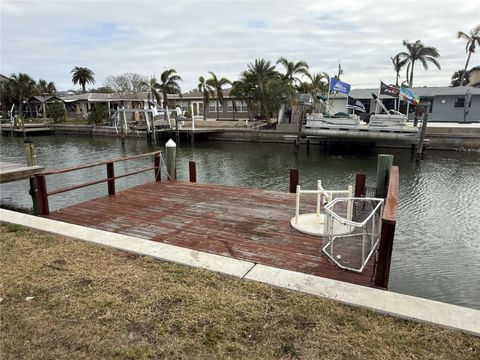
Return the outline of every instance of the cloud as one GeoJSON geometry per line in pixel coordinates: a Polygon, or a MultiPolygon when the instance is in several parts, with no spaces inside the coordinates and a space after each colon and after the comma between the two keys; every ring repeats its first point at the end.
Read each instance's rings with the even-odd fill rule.
{"type": "MultiPolygon", "coordinates": [[[[254,58],[263,57],[275,62],[281,55],[293,60],[306,60],[312,71],[335,74],[340,60],[344,72],[343,79],[356,87],[375,87],[381,79],[389,83],[396,78],[389,58],[402,50],[402,40],[414,41],[420,39],[428,45],[437,47],[441,55],[442,71],[431,67],[427,72],[419,66],[415,74],[415,83],[419,85],[448,85],[453,72],[464,66],[466,58],[464,42],[455,38],[457,30],[467,31],[479,23],[480,8],[476,1],[468,0],[459,5],[452,1],[297,1],[293,2],[253,1],[71,1],[22,1],[2,0],[1,5],[1,73],[27,72],[37,79],[42,78],[55,81],[59,90],[72,88],[70,70],[76,65],[90,67],[95,73],[97,85],[101,85],[107,75],[128,72],[137,72],[149,76],[158,75],[166,68],[175,68],[184,80],[183,89],[188,90],[196,87],[198,77],[211,71],[234,80],[254,58]]],[[[479,63],[480,51],[471,58],[471,66],[479,63]]]]}

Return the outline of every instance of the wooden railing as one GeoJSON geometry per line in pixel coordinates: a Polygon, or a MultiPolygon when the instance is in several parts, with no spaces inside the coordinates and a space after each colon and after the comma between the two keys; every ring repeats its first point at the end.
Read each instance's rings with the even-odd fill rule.
{"type": "Polygon", "coordinates": [[[77,166],[57,170],[47,171],[35,174],[36,180],[37,180],[40,215],[47,215],[50,213],[49,208],[48,197],[54,195],[82,188],[102,183],[107,181],[108,195],[112,196],[116,194],[115,185],[115,180],[118,179],[148,171],[154,170],[155,177],[155,181],[161,181],[161,151],[156,151],[154,152],[146,153],[132,156],[77,166]],[[99,166],[106,166],[106,178],[98,179],[67,187],[58,189],[48,192],[46,182],[46,176],[66,173],[89,168],[97,167],[99,166]],[[149,156],[153,156],[154,160],[154,164],[153,166],[115,176],[114,163],[136,159],[149,156]]]}
{"type": "Polygon", "coordinates": [[[388,189],[382,220],[381,237],[378,251],[377,262],[375,272],[375,285],[386,289],[388,285],[392,252],[395,229],[397,218],[399,191],[399,170],[398,166],[392,166],[390,170],[388,189]]]}

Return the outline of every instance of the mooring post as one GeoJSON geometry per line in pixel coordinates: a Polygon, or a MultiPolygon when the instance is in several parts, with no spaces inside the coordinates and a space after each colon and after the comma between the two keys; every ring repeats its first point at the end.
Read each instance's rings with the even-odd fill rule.
{"type": "Polygon", "coordinates": [[[154,155],[154,161],[155,181],[157,182],[161,182],[161,160],[160,153],[158,153],[154,155]]]}
{"type": "Polygon", "coordinates": [[[381,235],[379,245],[374,279],[375,285],[386,289],[388,286],[393,244],[397,217],[398,204],[399,182],[399,170],[397,166],[391,166],[387,198],[385,204],[384,211],[382,215],[382,220],[381,235]]]}
{"type": "Polygon", "coordinates": [[[107,179],[108,191],[108,195],[110,196],[114,196],[116,192],[115,189],[115,180],[114,167],[114,163],[113,161],[106,163],[107,171],[107,175],[108,181],[107,179]]]}
{"type": "Polygon", "coordinates": [[[354,196],[357,197],[365,197],[366,193],[366,176],[364,173],[358,172],[356,174],[355,187],[355,191],[354,196]]]}
{"type": "Polygon", "coordinates": [[[176,180],[176,144],[171,138],[166,144],[166,161],[167,175],[170,181],[171,180],[176,180]]]}
{"type": "Polygon", "coordinates": [[[393,163],[393,155],[383,154],[379,154],[378,157],[377,162],[376,185],[375,198],[385,198],[387,195],[390,168],[392,167],[393,163]]]}
{"type": "Polygon", "coordinates": [[[189,176],[190,182],[197,182],[196,171],[196,163],[194,161],[190,161],[189,164],[189,176]]]}
{"type": "Polygon", "coordinates": [[[49,215],[49,208],[47,191],[45,175],[43,174],[35,174],[35,176],[37,183],[38,189],[39,209],[40,215],[49,215]]]}
{"type": "MultiPolygon", "coordinates": [[[[33,213],[37,216],[40,212],[39,202],[38,195],[38,189],[37,182],[35,177],[29,178],[30,188],[29,192],[32,198],[33,208],[33,213]]],[[[24,142],[25,148],[25,152],[27,160],[27,166],[36,166],[36,156],[35,145],[31,139],[27,138],[24,142]]]]}
{"type": "Polygon", "coordinates": [[[421,158],[421,156],[423,149],[425,136],[428,122],[428,118],[429,108],[430,103],[428,101],[424,106],[424,114],[419,143],[417,148],[417,152],[416,159],[418,162],[421,158]]]}
{"type": "Polygon", "coordinates": [[[290,177],[289,192],[291,193],[295,193],[299,182],[299,170],[297,169],[290,169],[290,177]]]}

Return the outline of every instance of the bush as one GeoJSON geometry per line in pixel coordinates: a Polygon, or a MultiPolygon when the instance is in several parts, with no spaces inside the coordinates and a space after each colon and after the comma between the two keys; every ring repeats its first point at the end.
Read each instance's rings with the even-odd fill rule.
{"type": "Polygon", "coordinates": [[[101,125],[109,119],[109,113],[106,105],[98,105],[91,108],[91,109],[88,114],[88,123],[90,124],[101,125]]]}
{"type": "Polygon", "coordinates": [[[54,123],[60,123],[66,121],[67,115],[64,106],[61,102],[55,102],[53,103],[48,105],[47,108],[47,117],[53,119],[54,123]]]}

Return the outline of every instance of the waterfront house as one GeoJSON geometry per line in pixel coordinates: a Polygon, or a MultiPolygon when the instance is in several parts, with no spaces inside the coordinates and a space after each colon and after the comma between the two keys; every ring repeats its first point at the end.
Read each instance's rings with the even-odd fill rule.
{"type": "Polygon", "coordinates": [[[58,97],[47,94],[32,96],[24,103],[23,112],[23,116],[26,117],[33,118],[46,117],[46,113],[47,111],[48,105],[52,104],[56,102],[61,102],[65,106],[62,100],[58,97]]]}
{"type": "Polygon", "coordinates": [[[94,108],[101,105],[105,106],[111,113],[124,106],[127,109],[146,109],[155,102],[151,100],[148,92],[139,92],[131,94],[97,93],[86,93],[61,97],[61,100],[65,103],[68,115],[71,118],[88,118],[88,112],[94,108]]]}
{"type": "MultiPolygon", "coordinates": [[[[469,86],[460,86],[458,87],[414,87],[413,92],[423,100],[428,100],[431,104],[429,110],[429,121],[438,122],[464,122],[465,96],[469,89],[471,96],[471,105],[467,121],[480,122],[480,88],[469,86]]],[[[370,113],[375,111],[375,104],[372,94],[378,95],[379,88],[370,88],[368,89],[355,89],[350,92],[350,96],[362,102],[366,108],[366,112],[370,113]]],[[[346,108],[347,98],[346,94],[337,94],[330,97],[333,106],[330,113],[347,112],[346,108]]],[[[387,109],[394,109],[397,99],[387,95],[379,95],[379,97],[387,109]]],[[[409,118],[413,120],[414,114],[414,106],[410,106],[409,118]]],[[[406,113],[406,103],[402,102],[400,108],[401,113],[406,113]]]]}
{"type": "Polygon", "coordinates": [[[477,65],[469,70],[468,72],[469,76],[469,83],[468,85],[476,87],[480,87],[480,65],[477,65]]]}
{"type": "MultiPolygon", "coordinates": [[[[210,96],[209,102],[207,106],[205,106],[202,92],[194,90],[180,95],[176,94],[168,94],[168,107],[171,108],[179,107],[186,113],[190,114],[193,105],[193,111],[195,116],[203,116],[205,111],[205,118],[208,120],[217,120],[217,104],[216,97],[210,96]]],[[[232,98],[230,94],[230,89],[224,89],[223,94],[224,100],[223,104],[218,101],[218,114],[219,120],[226,121],[244,120],[249,118],[249,110],[246,102],[242,100],[232,98]]]]}

